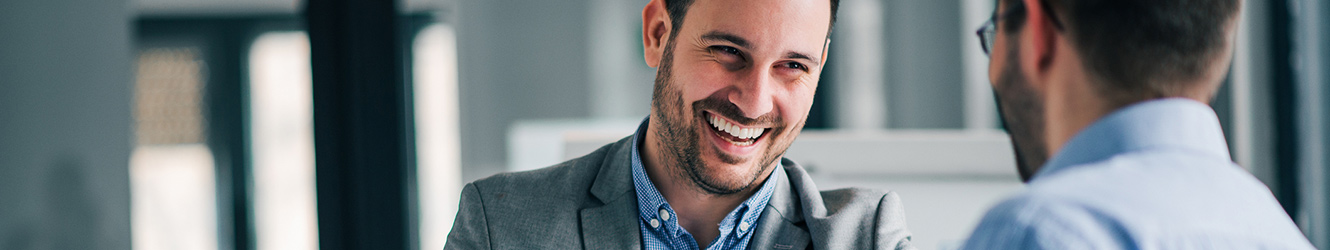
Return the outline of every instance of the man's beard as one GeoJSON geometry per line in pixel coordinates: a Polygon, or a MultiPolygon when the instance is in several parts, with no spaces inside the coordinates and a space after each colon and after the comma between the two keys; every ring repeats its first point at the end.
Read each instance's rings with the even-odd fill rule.
{"type": "Polygon", "coordinates": [[[1013,48],[1008,54],[1006,61],[1006,67],[1002,70],[994,90],[1000,116],[1004,127],[1008,132],[1012,142],[1017,164],[1017,169],[1023,182],[1028,182],[1048,158],[1047,147],[1045,140],[1044,118],[1042,97],[1033,90],[1028,80],[1021,73],[1018,57],[1019,49],[1013,48]]]}
{"type": "MultiPolygon", "coordinates": [[[[702,192],[717,195],[728,195],[751,189],[763,182],[757,179],[774,166],[774,162],[782,156],[792,142],[794,137],[803,126],[802,120],[793,130],[787,131],[782,119],[772,113],[753,119],[747,119],[738,107],[726,100],[715,96],[693,102],[691,110],[685,110],[682,92],[682,83],[675,82],[672,76],[672,68],[674,44],[671,42],[666,45],[655,82],[652,103],[653,110],[651,119],[656,127],[657,147],[663,150],[660,162],[666,164],[665,168],[678,179],[688,179],[702,192]],[[721,166],[709,166],[702,158],[702,143],[711,131],[698,131],[697,121],[688,119],[690,117],[703,117],[703,110],[709,110],[720,116],[732,119],[739,123],[770,124],[774,125],[761,140],[771,140],[760,159],[747,161],[757,165],[735,166],[754,170],[741,176],[727,176],[721,171],[709,171],[721,166]],[[782,139],[782,136],[791,132],[792,136],[782,139]]],[[[739,164],[746,160],[715,150],[716,157],[725,164],[739,164]]]]}

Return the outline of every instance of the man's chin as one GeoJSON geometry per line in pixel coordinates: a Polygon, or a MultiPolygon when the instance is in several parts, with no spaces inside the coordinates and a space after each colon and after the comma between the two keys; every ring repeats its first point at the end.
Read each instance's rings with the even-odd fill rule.
{"type": "Polygon", "coordinates": [[[693,180],[696,184],[706,192],[717,195],[727,195],[741,192],[750,188],[755,179],[751,177],[751,173],[704,173],[693,180]],[[723,176],[733,177],[735,178],[715,178],[723,176]]]}
{"type": "Polygon", "coordinates": [[[725,163],[713,156],[703,156],[703,166],[699,169],[695,169],[694,181],[700,186],[707,191],[714,194],[730,194],[745,190],[751,187],[767,168],[757,162],[760,157],[752,157],[744,158],[736,163],[725,163]]]}

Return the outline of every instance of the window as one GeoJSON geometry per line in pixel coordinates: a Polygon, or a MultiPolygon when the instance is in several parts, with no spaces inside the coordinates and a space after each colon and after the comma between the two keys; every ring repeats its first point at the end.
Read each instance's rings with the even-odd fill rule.
{"type": "Polygon", "coordinates": [[[249,53],[249,82],[250,116],[253,187],[256,247],[261,250],[317,250],[317,215],[315,211],[314,158],[309,40],[304,32],[297,31],[268,32],[255,39],[249,53]]]}
{"type": "Polygon", "coordinates": [[[189,249],[206,250],[217,249],[216,197],[213,158],[210,148],[206,144],[203,95],[207,68],[200,50],[194,47],[157,47],[139,51],[135,88],[135,113],[137,144],[132,156],[130,166],[131,170],[133,247],[139,250],[160,250],[189,249]]]}

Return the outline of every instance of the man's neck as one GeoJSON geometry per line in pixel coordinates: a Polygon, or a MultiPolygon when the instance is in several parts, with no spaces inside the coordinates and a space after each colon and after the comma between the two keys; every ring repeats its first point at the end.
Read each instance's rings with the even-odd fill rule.
{"type": "MultiPolygon", "coordinates": [[[[654,124],[649,123],[640,151],[643,165],[650,180],[676,213],[680,225],[693,235],[699,246],[705,248],[719,233],[719,224],[727,214],[744,202],[756,192],[761,185],[753,185],[749,188],[734,194],[720,195],[710,193],[697,186],[679,166],[671,166],[664,159],[665,151],[659,146],[654,124]]],[[[763,181],[769,176],[774,168],[770,168],[758,178],[763,181]]]]}
{"type": "Polygon", "coordinates": [[[1049,158],[1054,157],[1070,139],[1081,131],[1119,107],[1111,104],[1095,87],[1083,71],[1075,71],[1068,74],[1054,75],[1055,83],[1049,85],[1048,97],[1045,104],[1046,124],[1046,142],[1049,158]]]}

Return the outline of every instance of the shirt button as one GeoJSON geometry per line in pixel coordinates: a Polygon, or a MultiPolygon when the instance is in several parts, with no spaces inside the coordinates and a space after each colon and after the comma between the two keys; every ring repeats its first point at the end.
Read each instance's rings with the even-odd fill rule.
{"type": "Polygon", "coordinates": [[[670,220],[670,215],[665,209],[661,209],[660,211],[659,209],[659,214],[661,218],[661,219],[666,221],[670,220]]]}
{"type": "Polygon", "coordinates": [[[739,225],[739,230],[742,231],[746,231],[749,227],[750,226],[748,222],[741,222],[739,225]]]}
{"type": "Polygon", "coordinates": [[[657,228],[661,225],[660,224],[659,220],[655,219],[651,219],[649,222],[650,226],[653,228],[657,228]]]}

